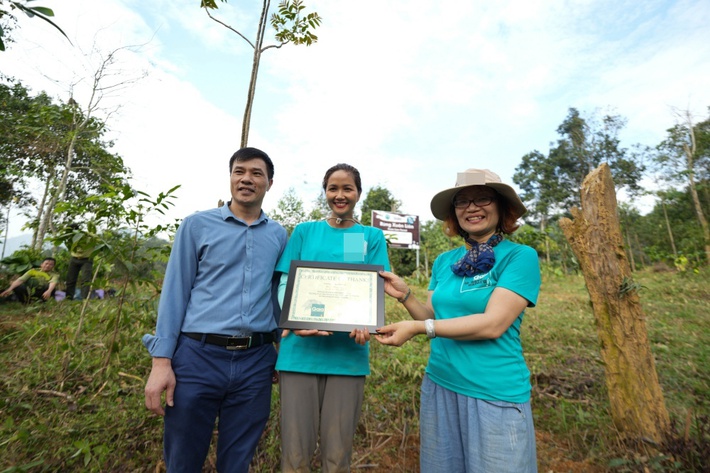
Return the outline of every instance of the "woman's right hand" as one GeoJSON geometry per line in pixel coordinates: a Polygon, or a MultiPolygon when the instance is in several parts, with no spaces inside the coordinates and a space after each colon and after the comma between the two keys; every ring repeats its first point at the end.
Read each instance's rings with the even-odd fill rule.
{"type": "Polygon", "coordinates": [[[422,333],[423,322],[419,321],[401,321],[377,329],[376,332],[375,339],[382,344],[396,346],[401,346],[416,335],[422,333]]]}
{"type": "Polygon", "coordinates": [[[379,275],[383,278],[385,282],[384,287],[385,292],[392,297],[398,299],[402,299],[406,295],[409,290],[409,288],[405,282],[399,277],[393,273],[388,271],[379,271],[379,275]]]}

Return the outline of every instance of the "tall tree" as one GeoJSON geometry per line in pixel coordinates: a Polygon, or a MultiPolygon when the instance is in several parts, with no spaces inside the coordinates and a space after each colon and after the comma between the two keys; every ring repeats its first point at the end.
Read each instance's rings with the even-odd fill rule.
{"type": "MultiPolygon", "coordinates": [[[[70,97],[66,105],[60,109],[66,128],[57,133],[62,158],[57,163],[57,167],[50,170],[55,184],[47,189],[47,197],[45,205],[40,208],[34,242],[35,248],[41,248],[45,235],[51,229],[55,205],[66,197],[67,189],[73,174],[80,168],[75,161],[81,154],[82,143],[90,143],[87,148],[96,150],[95,140],[100,139],[106,128],[106,120],[114,111],[103,109],[103,102],[108,96],[117,94],[142,78],[144,74],[132,76],[118,69],[119,54],[124,51],[134,49],[130,46],[115,48],[107,54],[97,51],[86,59],[92,61],[97,57],[86,101],[80,105],[74,97],[75,84],[70,85],[70,97]]],[[[88,173],[101,176],[107,163],[91,164],[91,158],[97,158],[97,154],[87,154],[88,164],[82,168],[88,173]]],[[[109,173],[115,168],[109,165],[109,173]]],[[[100,157],[107,153],[99,153],[100,157]]]]}
{"type": "MultiPolygon", "coordinates": [[[[399,212],[401,206],[401,202],[393,196],[389,190],[381,186],[375,186],[368,191],[365,197],[362,201],[361,212],[362,214],[360,220],[363,225],[372,225],[372,210],[378,210],[392,212],[399,212]]],[[[389,257],[392,270],[403,276],[410,275],[417,270],[417,253],[409,249],[395,248],[388,248],[389,257]]]]}
{"type": "MultiPolygon", "coordinates": [[[[637,227],[635,231],[639,241],[637,246],[643,248],[645,254],[652,263],[663,263],[672,267],[680,258],[686,258],[692,263],[692,267],[699,267],[706,263],[704,240],[701,227],[698,223],[692,196],[688,185],[682,188],[676,189],[659,190],[655,192],[658,198],[652,210],[632,224],[637,227]]],[[[706,209],[710,209],[710,198],[706,193],[700,192],[701,205],[706,209]]],[[[710,182],[703,180],[697,183],[699,188],[707,188],[710,182]]]]}
{"type": "Polygon", "coordinates": [[[368,191],[362,203],[361,209],[362,215],[360,220],[363,225],[371,225],[372,221],[371,210],[379,210],[384,211],[397,212],[401,206],[401,202],[394,197],[388,189],[380,186],[375,186],[368,191]]]}
{"type": "Polygon", "coordinates": [[[710,174],[710,117],[696,125],[689,110],[677,113],[678,123],[671,128],[667,130],[668,136],[662,143],[657,146],[658,153],[655,160],[659,166],[659,173],[666,182],[674,183],[683,182],[687,183],[692,199],[697,219],[703,234],[706,262],[710,262],[710,230],[700,197],[697,183],[699,179],[707,181],[710,174]]]}
{"type": "Polygon", "coordinates": [[[558,170],[552,160],[536,150],[523,156],[521,163],[517,168],[512,180],[521,188],[521,197],[528,205],[528,209],[532,218],[537,218],[539,222],[539,231],[543,238],[544,253],[549,264],[551,260],[551,249],[547,231],[549,221],[557,214],[561,213],[564,209],[559,204],[565,200],[565,194],[563,188],[557,184],[558,180],[558,170]]]}
{"type": "Polygon", "coordinates": [[[313,203],[313,207],[309,213],[307,220],[312,221],[321,220],[327,217],[330,213],[330,209],[326,200],[324,192],[321,191],[318,196],[313,203]]]}
{"type": "Polygon", "coordinates": [[[622,187],[632,192],[639,191],[639,186],[645,167],[640,156],[621,147],[618,135],[627,122],[622,117],[615,115],[604,115],[599,125],[594,117],[584,119],[576,108],[570,108],[567,116],[557,129],[560,138],[550,150],[547,156],[538,151],[529,152],[517,168],[513,179],[521,188],[524,194],[524,201],[533,203],[532,210],[539,215],[555,215],[564,212],[571,207],[579,204],[579,189],[585,176],[603,162],[610,165],[617,189],[622,187]]]}
{"type": "Polygon", "coordinates": [[[538,219],[540,232],[544,238],[544,248],[547,261],[551,261],[551,241],[548,235],[548,228],[557,218],[568,213],[568,209],[579,204],[579,189],[586,175],[602,163],[610,164],[617,188],[624,188],[632,194],[640,191],[639,184],[645,169],[641,153],[632,152],[620,146],[619,134],[627,121],[618,115],[604,115],[599,122],[595,115],[585,119],[576,108],[569,108],[567,116],[556,130],[560,137],[556,144],[552,145],[547,155],[535,150],[523,156],[520,165],[516,167],[513,180],[521,189],[521,197],[526,203],[530,211],[528,219],[538,219]]]}
{"type": "MultiPolygon", "coordinates": [[[[270,23],[275,31],[275,37],[279,44],[264,46],[264,41],[270,5],[270,0],[263,0],[261,12],[255,42],[251,41],[238,30],[215,17],[210,10],[217,10],[216,0],[201,0],[201,8],[204,8],[209,18],[230,30],[246,41],[253,50],[253,61],[247,97],[242,125],[241,147],[247,146],[252,111],[260,62],[262,53],[271,48],[279,48],[291,42],[296,45],[305,44],[309,46],[319,40],[313,32],[320,24],[322,20],[318,13],[310,13],[303,16],[304,7],[302,0],[285,0],[279,4],[278,13],[271,16],[270,23]]],[[[220,0],[226,3],[228,0],[220,0]]]]}
{"type": "Polygon", "coordinates": [[[645,168],[639,156],[630,154],[626,148],[620,147],[619,133],[626,124],[626,120],[618,115],[604,115],[599,125],[594,116],[585,120],[575,108],[570,108],[566,118],[556,131],[561,136],[555,147],[551,149],[549,157],[556,171],[557,182],[552,184],[562,187],[559,191],[566,209],[580,204],[579,190],[586,175],[601,164],[609,164],[616,189],[625,188],[632,192],[637,191],[645,168]]]}
{"type": "Polygon", "coordinates": [[[424,271],[426,275],[430,275],[430,266],[436,258],[440,254],[455,248],[463,244],[463,239],[458,236],[450,239],[444,232],[442,226],[442,222],[437,220],[429,220],[420,225],[420,249],[423,256],[424,271]]]}
{"type": "Polygon", "coordinates": [[[276,210],[270,213],[270,217],[279,222],[287,231],[290,236],[296,225],[306,220],[306,216],[302,200],[297,196],[294,187],[289,187],[286,192],[278,202],[276,210]]]}
{"type": "Polygon", "coordinates": [[[33,97],[29,90],[18,81],[0,75],[0,138],[0,202],[0,208],[6,208],[12,201],[21,206],[32,204],[31,195],[26,192],[28,175],[24,170],[28,163],[34,161],[37,156],[32,153],[33,139],[26,126],[30,109],[36,103],[50,104],[51,100],[45,93],[33,97]]]}

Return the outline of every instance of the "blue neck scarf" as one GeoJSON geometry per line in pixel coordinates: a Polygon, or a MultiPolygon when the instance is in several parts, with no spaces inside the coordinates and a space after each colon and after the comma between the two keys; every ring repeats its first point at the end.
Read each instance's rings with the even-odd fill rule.
{"type": "Polygon", "coordinates": [[[450,266],[453,273],[459,276],[472,276],[476,274],[486,273],[492,268],[495,262],[495,257],[493,249],[503,239],[502,235],[495,233],[486,243],[479,243],[474,240],[469,238],[465,238],[466,243],[471,247],[466,253],[457,263],[450,266]]]}

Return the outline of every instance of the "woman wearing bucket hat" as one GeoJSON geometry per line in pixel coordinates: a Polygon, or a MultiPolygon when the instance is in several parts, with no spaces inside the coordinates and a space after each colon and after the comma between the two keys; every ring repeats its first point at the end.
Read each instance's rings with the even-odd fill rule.
{"type": "Polygon", "coordinates": [[[443,221],[447,236],[462,235],[466,245],[442,254],[434,262],[427,300],[424,304],[415,298],[403,280],[390,272],[382,272],[386,293],[400,301],[414,320],[390,324],[378,330],[377,341],[399,347],[415,335],[425,334],[431,339],[431,352],[421,389],[420,428],[421,445],[420,460],[422,472],[537,472],[535,438],[530,405],[530,374],[523,357],[520,332],[525,308],[536,305],[540,284],[540,270],[536,251],[527,246],[514,243],[504,238],[518,228],[516,221],[527,211],[518,195],[494,173],[485,169],[470,169],[458,174],[455,186],[437,193],[430,202],[434,217],[443,221]]]}

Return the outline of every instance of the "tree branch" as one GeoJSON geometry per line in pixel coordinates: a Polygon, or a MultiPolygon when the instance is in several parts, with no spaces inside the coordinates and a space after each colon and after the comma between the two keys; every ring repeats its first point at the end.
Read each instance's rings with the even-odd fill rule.
{"type": "Polygon", "coordinates": [[[232,27],[228,25],[220,20],[214,17],[206,7],[205,10],[209,18],[225,27],[238,35],[243,39],[254,49],[255,49],[255,47],[253,43],[241,33],[232,27]]]}

